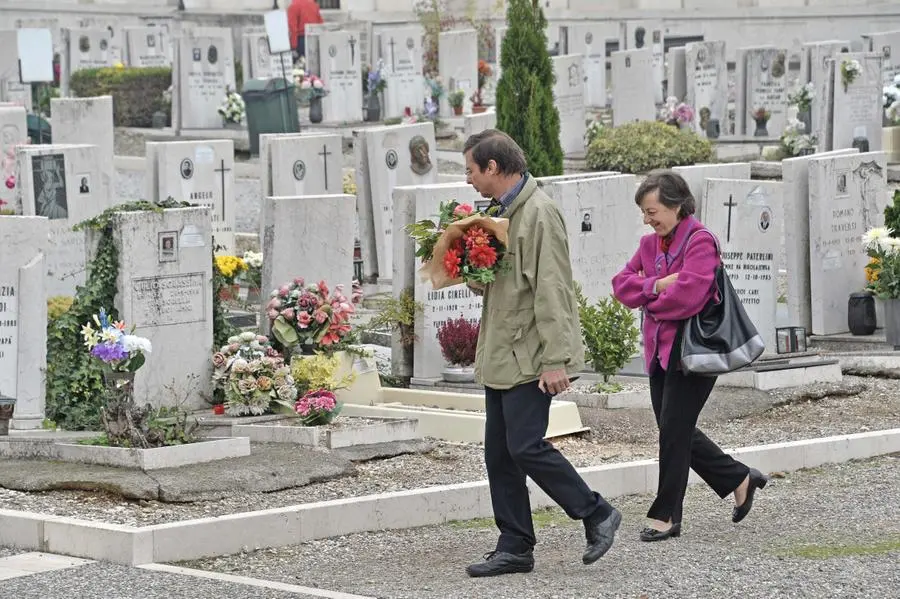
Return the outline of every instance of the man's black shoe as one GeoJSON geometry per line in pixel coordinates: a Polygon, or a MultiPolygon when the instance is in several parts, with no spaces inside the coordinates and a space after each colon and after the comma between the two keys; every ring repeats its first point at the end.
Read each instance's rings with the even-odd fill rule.
{"type": "Polygon", "coordinates": [[[622,516],[618,509],[612,508],[612,512],[605,520],[597,521],[590,517],[584,520],[585,531],[587,542],[587,547],[583,555],[583,564],[592,564],[605,554],[611,547],[613,543],[616,530],[619,528],[622,516]]]}
{"type": "Polygon", "coordinates": [[[485,561],[467,566],[466,571],[470,577],[483,577],[494,576],[512,573],[523,573],[532,572],[534,565],[533,551],[521,554],[513,554],[494,550],[483,557],[485,561]]]}

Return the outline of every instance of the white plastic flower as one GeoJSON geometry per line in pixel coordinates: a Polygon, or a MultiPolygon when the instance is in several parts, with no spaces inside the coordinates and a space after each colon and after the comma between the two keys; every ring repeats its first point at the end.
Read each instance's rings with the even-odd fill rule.
{"type": "Polygon", "coordinates": [[[133,335],[123,335],[122,340],[123,346],[126,351],[130,353],[135,351],[139,351],[143,353],[152,353],[152,345],[149,339],[133,335]]]}

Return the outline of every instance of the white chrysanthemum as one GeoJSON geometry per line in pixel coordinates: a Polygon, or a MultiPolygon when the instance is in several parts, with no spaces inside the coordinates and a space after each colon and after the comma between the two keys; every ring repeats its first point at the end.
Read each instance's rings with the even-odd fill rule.
{"type": "Polygon", "coordinates": [[[877,250],[886,247],[884,240],[889,239],[893,231],[885,227],[874,227],[866,232],[862,237],[863,246],[867,249],[877,250]]]}
{"type": "Polygon", "coordinates": [[[130,353],[136,351],[140,351],[143,353],[152,353],[152,345],[149,339],[133,335],[123,335],[122,340],[123,346],[126,351],[130,353]]]}
{"type": "Polygon", "coordinates": [[[900,238],[889,237],[881,240],[880,243],[882,248],[887,254],[891,255],[895,255],[900,253],[900,238]]]}

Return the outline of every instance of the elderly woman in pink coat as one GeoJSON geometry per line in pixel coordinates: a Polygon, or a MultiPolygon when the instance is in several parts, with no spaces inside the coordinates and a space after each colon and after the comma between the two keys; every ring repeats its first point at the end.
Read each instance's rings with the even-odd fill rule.
{"type": "Polygon", "coordinates": [[[636,192],[635,201],[653,232],[641,238],[637,252],[612,281],[615,297],[627,307],[643,309],[643,336],[646,368],[649,376],[652,404],[659,429],[659,479],[657,495],[647,514],[650,523],[640,533],[641,541],[658,541],[681,535],[683,501],[691,467],[722,498],[734,493],[733,522],[740,522],[750,511],[756,490],[765,487],[767,478],[758,471],[748,467],[725,453],[696,427],[699,415],[716,381],[715,377],[688,374],[679,368],[682,322],[701,311],[714,294],[715,271],[720,262],[716,238],[694,217],[695,201],[687,184],[681,176],[669,171],[652,172],[636,192]]]}

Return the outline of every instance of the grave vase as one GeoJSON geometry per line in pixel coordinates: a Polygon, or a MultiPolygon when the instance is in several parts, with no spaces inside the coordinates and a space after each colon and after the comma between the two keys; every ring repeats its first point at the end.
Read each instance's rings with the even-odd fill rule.
{"type": "Polygon", "coordinates": [[[309,119],[311,123],[321,123],[323,119],[322,104],[322,97],[314,97],[310,99],[309,106],[309,119]]]}
{"type": "Polygon", "coordinates": [[[15,398],[4,397],[0,396],[0,436],[7,436],[9,429],[9,423],[13,416],[15,408],[16,400],[15,398]]]}
{"type": "Polygon", "coordinates": [[[869,292],[857,292],[851,293],[848,302],[848,327],[851,333],[856,336],[865,336],[870,335],[876,331],[876,312],[874,298],[869,292]]]}
{"type": "Polygon", "coordinates": [[[804,124],[804,129],[802,133],[807,133],[807,134],[811,132],[811,109],[806,109],[798,112],[797,119],[804,124]]]}
{"type": "Polygon", "coordinates": [[[885,299],[884,304],[885,317],[884,328],[886,341],[889,345],[893,346],[895,350],[900,349],[900,299],[885,299]]]}
{"type": "Polygon", "coordinates": [[[761,119],[753,118],[756,124],[756,128],[754,132],[754,137],[768,137],[769,133],[767,129],[767,125],[768,119],[761,119]]]}
{"type": "Polygon", "coordinates": [[[109,446],[116,447],[149,448],[150,443],[145,433],[147,428],[147,419],[150,413],[147,409],[136,407],[134,400],[134,388],[135,372],[103,371],[103,379],[106,390],[105,399],[105,404],[101,411],[100,415],[103,428],[106,433],[109,446]]]}
{"type": "Polygon", "coordinates": [[[377,122],[381,120],[381,107],[380,100],[377,93],[372,93],[367,96],[366,112],[365,119],[366,122],[377,122]]]}
{"type": "Polygon", "coordinates": [[[442,377],[446,382],[459,383],[473,383],[475,379],[474,368],[472,367],[463,367],[456,365],[451,365],[444,368],[442,372],[442,377]]]}

